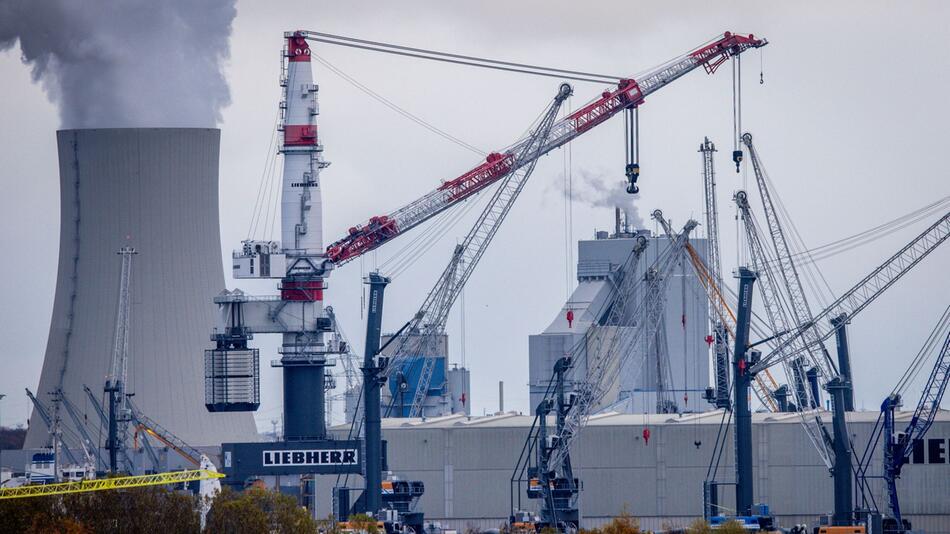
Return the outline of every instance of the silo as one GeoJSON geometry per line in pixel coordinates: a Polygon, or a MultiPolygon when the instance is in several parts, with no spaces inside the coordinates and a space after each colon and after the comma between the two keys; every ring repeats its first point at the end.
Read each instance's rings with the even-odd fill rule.
{"type": "MultiPolygon", "coordinates": [[[[225,288],[221,256],[218,201],[219,130],[195,128],[125,128],[67,130],[57,132],[60,172],[60,233],[59,268],[49,336],[37,396],[47,404],[51,393],[59,389],[75,404],[88,410],[91,435],[100,435],[96,417],[84,399],[83,384],[99,394],[110,368],[121,264],[116,252],[125,245],[137,250],[131,278],[131,313],[127,392],[134,393],[134,403],[147,415],[193,446],[258,439],[251,413],[210,413],[205,409],[203,357],[217,313],[211,298],[225,288]]],[[[31,418],[25,447],[38,447],[46,444],[49,432],[35,412],[31,418]]],[[[69,418],[62,417],[62,424],[70,428],[69,418]]]]}

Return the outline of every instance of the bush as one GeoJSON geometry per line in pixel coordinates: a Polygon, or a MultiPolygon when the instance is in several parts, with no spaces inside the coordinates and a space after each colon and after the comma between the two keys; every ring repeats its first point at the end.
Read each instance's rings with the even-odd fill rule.
{"type": "Polygon", "coordinates": [[[133,534],[155,532],[155,525],[161,525],[166,532],[196,532],[199,528],[197,501],[192,495],[156,487],[144,487],[124,490],[101,491],[64,495],[4,500],[0,501],[0,523],[5,531],[32,533],[67,533],[71,534],[120,532],[133,534]]]}
{"type": "Polygon", "coordinates": [[[378,534],[379,530],[377,524],[377,520],[366,514],[355,514],[348,517],[348,522],[352,528],[360,532],[364,532],[368,534],[378,534]]]}
{"type": "Polygon", "coordinates": [[[622,511],[601,529],[602,534],[641,534],[639,521],[631,515],[625,507],[622,511]]]}
{"type": "Polygon", "coordinates": [[[739,522],[735,520],[729,520],[721,525],[717,530],[718,533],[725,534],[746,534],[746,531],[743,525],[739,522]]]}
{"type": "Polygon", "coordinates": [[[305,509],[298,506],[296,498],[266,489],[252,488],[240,493],[226,488],[216,497],[207,518],[205,532],[212,533],[225,532],[237,534],[278,533],[282,534],[313,533],[317,531],[317,522],[313,520],[305,509]]]}
{"type": "Polygon", "coordinates": [[[704,519],[700,518],[695,520],[688,526],[686,530],[687,534],[711,534],[712,530],[711,526],[704,519]]]}

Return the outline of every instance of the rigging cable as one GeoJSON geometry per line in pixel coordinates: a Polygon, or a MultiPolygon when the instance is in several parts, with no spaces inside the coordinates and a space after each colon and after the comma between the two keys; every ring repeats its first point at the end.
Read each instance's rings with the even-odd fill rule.
{"type": "Polygon", "coordinates": [[[606,75],[526,64],[494,60],[487,58],[447,53],[437,51],[353,38],[317,32],[306,32],[306,39],[324,43],[391,54],[469,66],[492,69],[496,70],[594,83],[616,83],[624,77],[618,76],[606,75]]]}
{"type": "Polygon", "coordinates": [[[487,152],[456,137],[437,127],[399,106],[333,65],[318,54],[312,53],[311,56],[334,73],[358,89],[397,113],[430,131],[460,146],[481,156],[487,155],[487,152]]]}

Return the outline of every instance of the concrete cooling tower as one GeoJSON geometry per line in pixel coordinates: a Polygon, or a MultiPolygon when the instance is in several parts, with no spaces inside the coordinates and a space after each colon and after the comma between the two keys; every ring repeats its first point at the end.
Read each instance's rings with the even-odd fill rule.
{"type": "MultiPolygon", "coordinates": [[[[82,386],[87,385],[100,401],[112,358],[122,260],[117,251],[126,245],[135,248],[130,287],[131,302],[127,391],[137,407],[148,416],[193,446],[219,444],[224,441],[254,441],[258,439],[251,413],[209,413],[204,406],[203,356],[217,312],[211,299],[225,287],[221,258],[218,205],[219,130],[191,128],[69,129],[58,133],[61,198],[59,267],[51,326],[37,397],[53,413],[52,393],[59,390],[85,415],[90,436],[106,436],[82,386]]],[[[31,417],[25,447],[42,447],[48,443],[49,430],[35,410],[31,417]]],[[[65,442],[72,447],[77,433],[72,420],[61,410],[65,442]]]]}

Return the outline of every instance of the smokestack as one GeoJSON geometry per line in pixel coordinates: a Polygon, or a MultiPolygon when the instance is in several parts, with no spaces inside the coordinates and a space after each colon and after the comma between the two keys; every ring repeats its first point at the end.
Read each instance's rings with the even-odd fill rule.
{"type": "Polygon", "coordinates": [[[504,382],[499,380],[499,413],[504,413],[504,382]]]}
{"type": "Polygon", "coordinates": [[[620,237],[622,228],[621,223],[621,209],[619,206],[615,206],[615,237],[620,237]]]}
{"type": "MultiPolygon", "coordinates": [[[[59,388],[74,404],[84,403],[83,385],[100,392],[110,369],[121,265],[115,251],[128,244],[139,252],[131,277],[131,313],[127,388],[142,411],[188,443],[197,446],[258,439],[251,413],[211,414],[204,409],[203,353],[217,313],[212,299],[225,285],[221,256],[218,209],[219,130],[192,128],[68,129],[57,132],[60,170],[60,235],[58,276],[48,342],[37,394],[42,401],[59,388]]],[[[30,421],[25,448],[40,447],[47,443],[48,430],[35,412],[30,421]]],[[[87,423],[91,435],[99,435],[99,420],[92,416],[87,423]]],[[[61,423],[71,428],[73,422],[64,417],[61,423]]]]}

